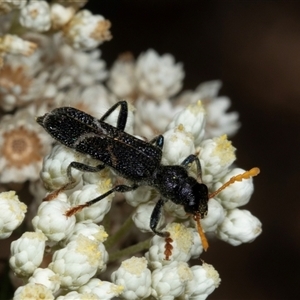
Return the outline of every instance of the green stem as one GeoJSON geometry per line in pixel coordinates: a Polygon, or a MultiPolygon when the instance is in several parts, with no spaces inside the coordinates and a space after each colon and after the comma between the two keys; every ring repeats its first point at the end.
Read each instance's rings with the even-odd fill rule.
{"type": "Polygon", "coordinates": [[[129,230],[133,224],[133,223],[132,219],[131,214],[126,220],[124,223],[116,233],[112,235],[106,240],[104,244],[107,250],[113,247],[116,243],[120,241],[120,239],[124,237],[129,231],[129,230]]]}
{"type": "Polygon", "coordinates": [[[117,251],[109,255],[109,262],[112,262],[117,260],[124,256],[131,256],[136,253],[150,248],[150,242],[151,238],[150,238],[146,240],[138,243],[138,244],[133,245],[119,251],[117,251]]]}

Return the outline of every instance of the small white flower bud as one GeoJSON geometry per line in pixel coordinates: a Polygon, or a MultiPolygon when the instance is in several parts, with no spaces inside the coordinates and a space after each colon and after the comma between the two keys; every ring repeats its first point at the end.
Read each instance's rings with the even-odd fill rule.
{"type": "Polygon", "coordinates": [[[67,23],[63,29],[65,39],[73,48],[83,50],[91,50],[95,48],[105,41],[111,39],[111,35],[109,29],[111,25],[110,22],[100,15],[93,15],[90,11],[86,10],[81,10],[67,23]]]}
{"type": "Polygon", "coordinates": [[[205,232],[213,232],[217,229],[218,225],[222,223],[224,220],[226,214],[223,207],[222,206],[219,202],[212,198],[208,202],[208,212],[207,216],[203,219],[201,219],[201,224],[205,232]]]}
{"type": "Polygon", "coordinates": [[[58,275],[56,274],[51,270],[47,268],[43,269],[41,268],[37,268],[27,282],[35,284],[43,285],[49,289],[52,293],[56,293],[59,290],[60,286],[60,279],[58,275]]]}
{"type": "Polygon", "coordinates": [[[90,293],[80,293],[76,291],[73,291],[66,294],[67,295],[57,297],[56,300],[90,300],[99,300],[99,297],[98,299],[97,295],[90,293]]]}
{"type": "Polygon", "coordinates": [[[225,175],[228,171],[228,167],[233,163],[236,158],[234,153],[236,149],[232,146],[231,142],[227,140],[227,135],[222,136],[211,139],[204,140],[200,145],[200,152],[199,156],[201,163],[203,174],[202,179],[206,184],[210,182],[215,181],[225,175]]]}
{"type": "Polygon", "coordinates": [[[143,53],[138,57],[136,65],[135,76],[138,80],[137,84],[139,92],[143,95],[151,99],[162,100],[172,96],[177,93],[180,89],[182,85],[182,80],[184,76],[184,73],[181,62],[176,64],[173,56],[169,54],[165,54],[160,57],[154,49],[149,49],[147,52],[143,53]]]}
{"type": "Polygon", "coordinates": [[[188,299],[194,300],[198,300],[205,299],[219,286],[221,280],[217,271],[213,267],[213,266],[205,263],[201,266],[197,265],[192,267],[191,270],[193,274],[193,279],[187,282],[186,292],[188,295],[188,299]]]}
{"type": "Polygon", "coordinates": [[[189,132],[193,135],[194,139],[194,142],[195,146],[198,146],[203,138],[205,133],[205,130],[204,130],[206,122],[206,113],[201,101],[196,102],[198,103],[192,104],[190,105],[176,115],[170,123],[167,128],[168,129],[174,128],[181,124],[185,127],[185,131],[189,132]]]}
{"type": "Polygon", "coordinates": [[[74,15],[75,13],[75,9],[71,6],[66,7],[57,3],[53,3],[50,7],[50,15],[52,24],[52,28],[57,30],[58,29],[59,29],[69,22],[74,15]]]}
{"type": "Polygon", "coordinates": [[[25,204],[19,201],[18,197],[14,191],[10,191],[8,192],[4,192],[0,193],[0,211],[2,212],[0,220],[0,239],[4,239],[10,236],[15,229],[23,222],[27,208],[25,204]]]}
{"type": "Polygon", "coordinates": [[[240,124],[238,121],[239,115],[236,111],[231,112],[227,112],[227,110],[231,104],[231,100],[227,97],[220,97],[213,99],[206,104],[206,109],[208,117],[207,118],[207,124],[206,137],[212,137],[219,136],[225,134],[232,137],[236,133],[240,126],[240,124]]]}
{"type": "MultiPolygon", "coordinates": [[[[237,181],[227,187],[216,196],[220,200],[222,205],[227,209],[233,209],[244,205],[249,202],[254,190],[253,179],[249,178],[241,181],[237,181]]],[[[231,177],[241,174],[245,172],[245,170],[239,168],[235,168],[228,173],[219,182],[214,185],[214,190],[216,190],[222,186],[225,183],[230,180],[231,177]]]]}
{"type": "MultiPolygon", "coordinates": [[[[74,192],[72,194],[69,198],[69,203],[70,201],[72,207],[83,204],[100,196],[111,189],[112,185],[111,184],[111,179],[106,180],[102,181],[97,184],[90,184],[84,185],[82,189],[74,192]]],[[[107,212],[110,210],[113,197],[113,193],[96,203],[91,206],[84,208],[80,212],[76,213],[76,218],[78,222],[86,220],[93,220],[94,223],[98,223],[102,221],[107,212]]]]}
{"type": "Polygon", "coordinates": [[[132,206],[135,207],[139,206],[141,204],[146,204],[150,199],[152,195],[152,190],[147,186],[142,186],[137,189],[136,190],[124,193],[124,197],[125,197],[127,203],[132,206]]]}
{"type": "Polygon", "coordinates": [[[109,79],[107,84],[111,91],[120,99],[127,99],[133,95],[136,88],[136,82],[134,70],[135,70],[135,63],[133,57],[130,53],[125,53],[118,58],[114,63],[110,70],[109,79]]]}
{"type": "Polygon", "coordinates": [[[107,239],[108,235],[105,231],[103,226],[102,225],[98,225],[89,220],[86,221],[77,223],[76,224],[73,231],[69,237],[64,241],[60,244],[66,245],[72,241],[76,240],[80,235],[81,235],[90,239],[98,243],[98,250],[102,253],[101,260],[102,261],[99,260],[98,272],[99,271],[104,271],[106,268],[106,263],[108,262],[109,256],[107,252],[103,243],[106,239],[107,239]]]}
{"type": "Polygon", "coordinates": [[[59,200],[63,198],[66,199],[66,195],[64,193],[60,193],[57,199],[41,203],[38,209],[37,215],[33,218],[32,223],[35,231],[44,233],[50,241],[58,242],[66,238],[71,232],[74,228],[76,221],[75,216],[66,217],[65,212],[70,209],[70,205],[66,202],[59,200]]]}
{"type": "Polygon", "coordinates": [[[229,211],[222,224],[218,227],[217,232],[218,237],[222,240],[227,242],[232,245],[236,246],[245,243],[252,242],[262,231],[262,225],[260,221],[247,210],[232,209],[234,210],[229,211]]]}
{"type": "MultiPolygon", "coordinates": [[[[143,232],[152,232],[152,231],[150,227],[150,223],[151,215],[156,204],[154,201],[148,201],[150,202],[140,204],[136,209],[132,215],[132,219],[136,226],[143,232]]],[[[159,229],[163,223],[164,224],[165,217],[162,213],[158,226],[159,229]]]]}
{"type": "MultiPolygon", "coordinates": [[[[44,158],[42,171],[41,171],[40,175],[44,185],[47,190],[56,190],[60,188],[69,182],[67,175],[67,169],[70,163],[74,161],[82,161],[82,156],[74,151],[71,150],[61,145],[57,145],[53,147],[53,148],[50,154],[44,158]]],[[[78,170],[73,168],[71,170],[72,177],[74,178],[75,182],[74,186],[80,182],[82,173],[78,170]]]]}
{"type": "Polygon", "coordinates": [[[25,232],[19,239],[11,243],[11,257],[9,261],[10,266],[15,274],[21,277],[29,277],[41,263],[43,259],[45,246],[45,241],[47,240],[46,236],[42,233],[32,232],[25,232]]]}
{"type": "Polygon", "coordinates": [[[79,235],[77,239],[69,243],[66,247],[55,252],[53,256],[52,261],[49,265],[49,268],[54,272],[60,276],[61,282],[61,287],[71,289],[69,290],[77,289],[84,284],[85,284],[96,274],[98,267],[100,261],[101,263],[101,258],[102,254],[99,250],[97,242],[83,236],[84,235],[79,235]]]}
{"type": "Polygon", "coordinates": [[[195,153],[194,140],[193,135],[189,132],[186,129],[182,124],[175,127],[170,129],[164,133],[163,159],[162,162],[166,165],[178,165],[182,163],[184,159],[190,155],[190,154],[195,153]]]}
{"type": "Polygon", "coordinates": [[[80,222],[76,223],[74,228],[71,234],[67,239],[65,242],[66,242],[66,244],[72,241],[77,239],[80,234],[91,239],[92,240],[103,243],[107,239],[108,235],[105,231],[104,227],[102,225],[98,225],[94,223],[90,220],[86,220],[88,221],[80,222]]]}
{"type": "Polygon", "coordinates": [[[120,285],[124,287],[124,291],[122,293],[122,298],[130,300],[141,299],[147,298],[151,293],[151,273],[147,266],[147,260],[143,257],[132,257],[124,261],[123,261],[120,267],[117,271],[113,272],[111,276],[112,280],[115,284],[120,285]]]}
{"type": "Polygon", "coordinates": [[[152,296],[156,299],[161,299],[172,300],[184,294],[187,283],[193,279],[193,274],[187,264],[188,263],[182,262],[174,261],[170,264],[162,267],[162,268],[154,270],[152,273],[152,296]]]}
{"type": "MultiPolygon", "coordinates": [[[[199,259],[199,258],[203,251],[202,241],[197,230],[196,231],[196,227],[194,231],[193,229],[193,241],[192,246],[190,251],[191,259],[199,259]]],[[[196,226],[196,224],[193,225],[196,226]]],[[[202,224],[202,221],[201,222],[202,224]]]]}
{"type": "Polygon", "coordinates": [[[164,205],[164,210],[170,214],[175,218],[183,219],[187,219],[190,217],[186,212],[184,209],[183,205],[176,204],[172,201],[167,201],[164,205]]]}
{"type": "Polygon", "coordinates": [[[108,300],[118,296],[123,292],[124,288],[123,286],[113,284],[113,283],[106,281],[101,281],[100,279],[94,278],[88,282],[84,285],[80,287],[78,291],[81,293],[91,293],[97,295],[99,299],[104,300],[108,300]]]}
{"type": "Polygon", "coordinates": [[[51,291],[45,286],[41,284],[29,283],[27,285],[21,286],[15,291],[13,300],[28,300],[26,299],[35,300],[40,300],[45,299],[50,300],[54,300],[55,298],[51,291]]]}
{"type": "Polygon", "coordinates": [[[158,103],[142,97],[139,97],[135,103],[137,112],[138,112],[135,116],[135,132],[139,135],[151,139],[156,136],[158,132],[164,132],[167,126],[176,114],[182,110],[182,106],[174,106],[172,102],[168,100],[158,102],[158,103]]]}
{"type": "Polygon", "coordinates": [[[22,26],[39,32],[47,31],[51,26],[51,22],[49,4],[45,1],[42,0],[38,1],[33,1],[31,0],[27,5],[20,10],[20,15],[19,20],[22,26]]]}
{"type": "Polygon", "coordinates": [[[7,34],[2,37],[0,37],[0,52],[4,52],[14,54],[19,54],[27,56],[31,55],[36,49],[37,48],[37,44],[25,40],[15,35],[14,35],[7,34]]]}

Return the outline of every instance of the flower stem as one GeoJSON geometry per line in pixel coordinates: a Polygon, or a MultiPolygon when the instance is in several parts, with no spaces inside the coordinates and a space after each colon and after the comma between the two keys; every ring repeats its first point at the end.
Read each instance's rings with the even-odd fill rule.
{"type": "Polygon", "coordinates": [[[133,245],[119,251],[117,251],[109,255],[109,262],[112,262],[117,260],[124,256],[131,256],[136,253],[150,248],[150,242],[151,238],[150,238],[146,240],[138,243],[138,244],[133,245]]]}
{"type": "Polygon", "coordinates": [[[106,240],[104,244],[107,250],[113,247],[116,243],[120,241],[120,239],[124,237],[129,231],[133,223],[131,215],[126,219],[126,220],[124,223],[116,233],[112,235],[106,240]]]}

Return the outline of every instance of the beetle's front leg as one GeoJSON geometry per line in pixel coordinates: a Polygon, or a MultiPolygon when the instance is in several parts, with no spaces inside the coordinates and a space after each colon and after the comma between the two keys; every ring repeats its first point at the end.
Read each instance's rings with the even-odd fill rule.
{"type": "Polygon", "coordinates": [[[164,204],[167,200],[161,198],[156,204],[151,215],[150,223],[150,227],[151,229],[155,234],[165,238],[165,242],[166,242],[165,246],[165,250],[164,252],[166,261],[167,259],[168,261],[171,255],[172,255],[172,251],[173,247],[171,244],[173,241],[171,237],[170,238],[170,233],[167,231],[162,232],[157,230],[157,227],[161,217],[162,212],[162,208],[164,204]]]}
{"type": "Polygon", "coordinates": [[[162,232],[157,230],[157,227],[161,217],[162,212],[162,208],[166,200],[160,198],[158,202],[156,204],[152,212],[150,220],[150,227],[153,232],[157,235],[161,236],[162,237],[169,237],[171,233],[167,232],[162,232]]]}
{"type": "Polygon", "coordinates": [[[199,159],[196,155],[192,154],[185,158],[184,161],[180,164],[186,168],[186,169],[190,167],[190,165],[194,162],[196,163],[197,171],[197,178],[199,183],[202,183],[202,171],[201,164],[199,159]]]}

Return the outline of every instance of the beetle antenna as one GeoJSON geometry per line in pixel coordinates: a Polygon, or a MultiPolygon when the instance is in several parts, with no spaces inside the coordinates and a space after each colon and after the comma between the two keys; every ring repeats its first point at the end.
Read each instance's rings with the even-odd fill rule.
{"type": "Polygon", "coordinates": [[[207,251],[208,247],[209,247],[207,239],[201,225],[200,220],[200,214],[198,213],[194,215],[193,218],[195,221],[197,225],[197,230],[199,234],[201,240],[202,246],[205,251],[207,251]]]}
{"type": "Polygon", "coordinates": [[[250,170],[238,175],[232,177],[224,184],[217,190],[209,195],[209,200],[218,194],[227,187],[237,181],[241,181],[244,179],[248,179],[251,177],[257,176],[260,172],[260,169],[257,167],[255,167],[251,169],[250,170]]]}

